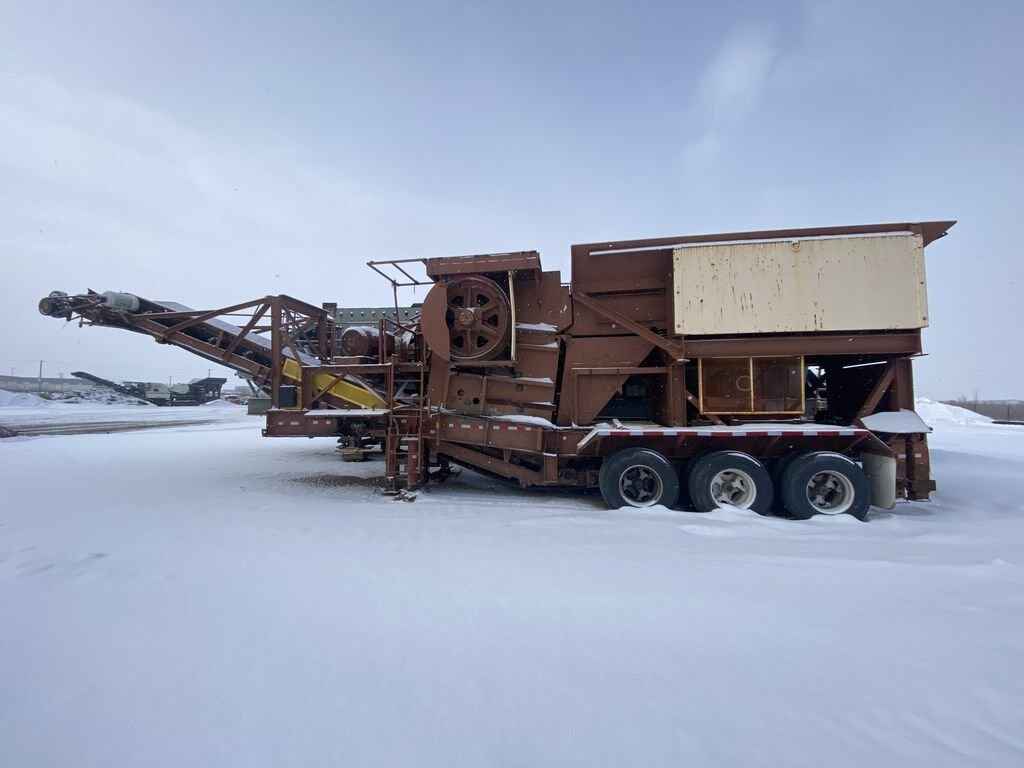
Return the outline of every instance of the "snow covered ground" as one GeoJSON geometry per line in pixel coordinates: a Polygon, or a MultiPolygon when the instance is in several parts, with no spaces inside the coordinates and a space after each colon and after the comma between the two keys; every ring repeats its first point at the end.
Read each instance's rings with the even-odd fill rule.
{"type": "MultiPolygon", "coordinates": [[[[845,516],[797,522],[735,512],[607,511],[594,495],[518,491],[467,473],[404,504],[379,496],[372,481],[382,463],[341,464],[330,440],[261,440],[258,417],[126,433],[0,439],[0,766],[592,766],[1020,766],[1024,759],[1024,428],[993,425],[956,409],[925,403],[919,410],[936,429],[931,444],[938,491],[932,504],[903,504],[864,523],[845,516]]],[[[134,409],[149,414],[208,409],[134,409]]]]}
{"type": "MultiPolygon", "coordinates": [[[[0,426],[25,435],[52,434],[66,434],[79,432],[109,432],[168,426],[176,426],[242,420],[246,419],[246,408],[220,400],[213,401],[198,407],[160,407],[113,393],[115,404],[107,404],[95,398],[87,398],[79,402],[63,400],[48,400],[31,393],[13,393],[0,390],[0,426]]],[[[110,397],[102,392],[97,394],[102,398],[110,397]]]]}

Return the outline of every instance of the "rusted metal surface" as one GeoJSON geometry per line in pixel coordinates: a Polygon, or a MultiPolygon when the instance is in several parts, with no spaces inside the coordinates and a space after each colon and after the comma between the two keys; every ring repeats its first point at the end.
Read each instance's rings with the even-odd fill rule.
{"type": "Polygon", "coordinates": [[[739,357],[757,355],[781,356],[800,355],[807,357],[845,356],[856,358],[867,356],[914,355],[922,352],[920,330],[901,333],[857,333],[806,335],[749,336],[729,338],[686,338],[685,345],[686,353],[693,359],[713,357],[739,357]]]}
{"type": "Polygon", "coordinates": [[[498,273],[506,273],[510,271],[527,272],[540,270],[540,257],[536,251],[517,252],[471,256],[430,258],[425,260],[427,275],[433,278],[452,275],[464,275],[498,273]]]}
{"type": "MultiPolygon", "coordinates": [[[[377,357],[378,353],[378,347],[382,338],[378,327],[364,326],[350,326],[340,331],[337,347],[343,355],[353,357],[366,357],[370,356],[377,357]]],[[[386,354],[393,353],[395,346],[395,338],[388,334],[383,334],[383,341],[386,346],[386,354]]]]}
{"type": "MultiPolygon", "coordinates": [[[[603,458],[625,447],[646,447],[664,455],[678,468],[703,451],[728,447],[771,462],[793,450],[833,450],[855,457],[864,451],[897,457],[899,494],[923,500],[933,489],[924,434],[889,436],[884,443],[858,422],[876,412],[913,408],[912,356],[921,352],[920,326],[891,317],[926,317],[922,290],[899,307],[894,297],[864,315],[864,327],[821,333],[813,301],[798,311],[811,313],[811,324],[689,324],[698,313],[684,299],[696,283],[673,254],[726,253],[723,248],[746,249],[745,241],[762,243],[750,253],[791,248],[793,239],[834,251],[844,239],[877,240],[872,262],[876,272],[901,259],[896,243],[913,241],[923,246],[942,236],[954,222],[919,223],[747,232],[572,245],[572,281],[564,286],[558,272],[545,272],[535,251],[430,259],[398,259],[368,263],[392,285],[395,308],[339,309],[335,303],[319,308],[285,296],[271,296],[214,310],[194,310],[123,294],[50,295],[39,303],[43,314],[140,332],[238,370],[272,395],[265,433],[270,436],[334,436],[356,451],[364,441],[383,442],[387,477],[394,487],[413,488],[452,462],[489,471],[525,484],[595,486],[603,458]],[[702,400],[701,365],[723,358],[745,358],[749,378],[779,376],[766,359],[801,360],[809,378],[779,388],[763,381],[754,386],[744,407],[708,407],[702,400]],[[398,307],[398,287],[431,285],[422,307],[398,307]],[[786,409],[764,413],[781,396],[786,409]]],[[[765,296],[752,289],[740,301],[755,302],[751,316],[774,318],[765,296]]],[[[781,287],[772,300],[796,301],[781,287]]],[[[835,296],[820,294],[827,315],[835,296]]]]}
{"type": "Polygon", "coordinates": [[[421,331],[427,347],[432,351],[436,358],[446,361],[451,359],[449,331],[446,316],[448,307],[447,290],[447,281],[438,281],[429,291],[424,299],[422,310],[422,324],[421,331]]]}
{"type": "Polygon", "coordinates": [[[569,333],[576,336],[600,336],[633,335],[637,325],[658,336],[665,336],[671,323],[672,303],[671,287],[672,251],[668,249],[632,252],[625,256],[620,253],[579,253],[574,245],[572,263],[572,290],[574,299],[581,294],[585,297],[584,301],[574,302],[574,322],[569,333]],[[632,329],[619,322],[622,317],[636,324],[632,329]],[[588,303],[587,299],[600,302],[599,306],[588,303]]]}
{"type": "Polygon", "coordinates": [[[329,302],[322,306],[334,320],[335,324],[338,328],[344,328],[350,326],[366,326],[377,327],[380,320],[386,319],[399,323],[408,325],[414,323],[421,308],[414,306],[386,307],[347,307],[339,309],[336,302],[329,302]]]}
{"type": "Polygon", "coordinates": [[[675,459],[684,459],[741,442],[748,452],[767,460],[778,458],[793,450],[825,450],[851,455],[864,450],[888,456],[891,448],[866,429],[812,424],[779,424],[781,425],[713,426],[674,429],[653,425],[618,427],[611,425],[599,425],[590,430],[577,445],[578,455],[599,455],[626,447],[638,447],[651,446],[664,456],[675,459]]]}
{"type": "Polygon", "coordinates": [[[457,362],[491,360],[507,352],[513,325],[513,313],[507,293],[494,280],[478,275],[464,275],[448,279],[446,287],[445,323],[448,330],[450,359],[457,362]]]}
{"type": "Polygon", "coordinates": [[[876,412],[883,397],[888,394],[896,375],[896,361],[894,360],[885,365],[881,375],[872,387],[856,414],[854,422],[858,422],[865,417],[876,412]]]}
{"type": "Polygon", "coordinates": [[[577,291],[573,295],[574,299],[581,304],[611,322],[613,327],[637,336],[666,351],[679,361],[684,361],[683,344],[679,341],[667,339],[605,303],[585,293],[577,291]]]}
{"type": "Polygon", "coordinates": [[[555,386],[553,380],[496,375],[477,375],[459,371],[454,373],[448,378],[448,390],[444,401],[446,409],[469,414],[492,415],[511,415],[522,414],[549,419],[553,416],[555,386]]]}
{"type": "Polygon", "coordinates": [[[441,441],[438,446],[438,451],[448,457],[463,465],[482,470],[507,478],[516,480],[525,485],[540,485],[545,484],[544,473],[540,470],[527,467],[513,462],[504,456],[473,449],[465,445],[441,441]]]}
{"type": "Polygon", "coordinates": [[[622,368],[635,369],[650,353],[654,347],[650,341],[634,336],[613,336],[609,337],[571,337],[567,340],[564,366],[557,418],[558,425],[585,424],[591,423],[615,393],[619,391],[631,374],[625,373],[586,373],[590,371],[622,368]]]}
{"type": "Polygon", "coordinates": [[[440,440],[454,443],[501,448],[532,453],[543,453],[545,427],[535,424],[488,418],[476,418],[459,414],[441,414],[437,421],[440,440]]]}
{"type": "Polygon", "coordinates": [[[192,310],[177,304],[161,303],[139,298],[139,310],[133,313],[112,310],[88,295],[67,297],[68,303],[50,308],[51,312],[72,311],[83,323],[122,328],[151,335],[159,341],[184,348],[208,360],[222,364],[249,375],[257,386],[270,385],[281,366],[274,363],[283,356],[316,361],[315,348],[320,343],[321,331],[317,324],[326,324],[326,315],[322,310],[286,296],[267,297],[214,310],[192,310]],[[273,326],[301,336],[275,351],[274,339],[268,339],[265,332],[270,329],[258,325],[273,310],[273,326]],[[236,325],[238,317],[247,318],[242,326],[236,325]],[[225,316],[236,322],[224,321],[225,316]]]}
{"type": "Polygon", "coordinates": [[[568,285],[562,285],[560,272],[554,271],[518,271],[515,276],[516,318],[521,332],[526,330],[562,332],[574,324],[573,305],[568,285]]]}

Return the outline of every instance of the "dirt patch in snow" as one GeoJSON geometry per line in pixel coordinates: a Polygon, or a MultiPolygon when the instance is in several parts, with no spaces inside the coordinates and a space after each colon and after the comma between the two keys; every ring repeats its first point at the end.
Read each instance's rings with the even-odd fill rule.
{"type": "Polygon", "coordinates": [[[318,487],[332,488],[343,487],[355,487],[371,489],[383,489],[386,485],[384,477],[379,475],[367,477],[350,475],[337,475],[325,473],[301,477],[293,478],[292,482],[318,487]]]}

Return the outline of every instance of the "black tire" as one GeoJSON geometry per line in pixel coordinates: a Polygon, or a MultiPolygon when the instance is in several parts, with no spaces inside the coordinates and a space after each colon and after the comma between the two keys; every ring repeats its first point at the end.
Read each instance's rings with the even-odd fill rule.
{"type": "Polygon", "coordinates": [[[785,504],[782,497],[783,479],[785,472],[794,461],[807,455],[811,452],[807,450],[794,450],[784,455],[776,461],[771,470],[771,476],[774,488],[774,502],[773,509],[778,514],[785,514],[785,504]]]}
{"type": "Polygon", "coordinates": [[[678,473],[680,488],[676,508],[685,511],[695,511],[689,496],[688,483],[690,473],[695,461],[695,456],[688,459],[684,460],[678,469],[678,473]]]}
{"type": "Polygon", "coordinates": [[[722,451],[704,455],[695,460],[689,474],[688,485],[690,500],[698,512],[706,512],[719,508],[725,503],[744,509],[750,509],[761,515],[770,514],[774,499],[771,477],[762,463],[749,455],[734,451],[722,451]]]}
{"type": "Polygon", "coordinates": [[[602,465],[599,477],[600,490],[605,501],[612,510],[622,507],[648,507],[658,504],[671,508],[676,504],[679,494],[679,481],[675,469],[663,456],[649,449],[637,448],[625,448],[608,457],[602,465]]]}
{"type": "Polygon", "coordinates": [[[814,452],[796,459],[785,470],[782,481],[782,496],[787,512],[796,519],[808,519],[817,514],[850,514],[861,520],[866,520],[871,500],[871,489],[870,482],[861,467],[853,460],[840,454],[831,452],[814,452]]]}

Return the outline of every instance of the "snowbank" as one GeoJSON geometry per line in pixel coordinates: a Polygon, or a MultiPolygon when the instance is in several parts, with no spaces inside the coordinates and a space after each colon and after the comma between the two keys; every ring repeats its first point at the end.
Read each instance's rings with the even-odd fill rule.
{"type": "Polygon", "coordinates": [[[933,427],[937,424],[978,425],[991,423],[994,419],[964,408],[934,401],[927,398],[916,398],[916,411],[926,423],[933,427]]]}
{"type": "Polygon", "coordinates": [[[45,407],[51,404],[48,401],[32,393],[16,393],[4,390],[0,390],[0,407],[45,407]]]}

